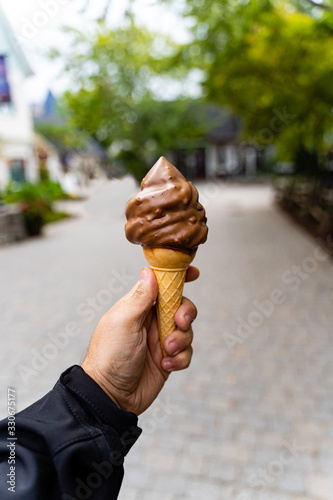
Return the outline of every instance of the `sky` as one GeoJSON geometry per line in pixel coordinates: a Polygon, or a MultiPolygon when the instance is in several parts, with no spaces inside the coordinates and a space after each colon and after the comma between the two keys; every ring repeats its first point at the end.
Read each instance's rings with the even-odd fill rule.
{"type": "MultiPolygon", "coordinates": [[[[60,62],[49,61],[45,55],[48,50],[54,47],[65,53],[67,49],[67,36],[61,32],[61,26],[68,25],[83,30],[91,29],[93,19],[97,18],[103,10],[106,0],[0,0],[1,5],[35,75],[27,80],[25,89],[28,100],[32,103],[39,103],[43,101],[49,89],[57,95],[62,93],[70,84],[69,78],[60,74],[62,66],[60,62]],[[82,13],[82,8],[88,3],[88,8],[82,13]]],[[[188,34],[183,20],[169,7],[164,7],[153,5],[153,0],[134,0],[134,10],[137,20],[151,29],[173,35],[178,42],[188,41],[188,34]]],[[[129,0],[112,0],[108,21],[112,27],[120,24],[129,0]]]]}

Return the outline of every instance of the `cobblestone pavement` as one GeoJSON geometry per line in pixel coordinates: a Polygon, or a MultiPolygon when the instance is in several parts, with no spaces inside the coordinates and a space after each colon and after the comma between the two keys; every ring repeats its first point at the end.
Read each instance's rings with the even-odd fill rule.
{"type": "MultiPolygon", "coordinates": [[[[195,263],[201,270],[200,282],[186,285],[186,294],[198,305],[199,315],[195,325],[195,355],[190,369],[172,376],[156,402],[139,420],[144,433],[126,458],[124,482],[119,500],[333,500],[333,321],[332,262],[317,243],[273,207],[271,190],[264,186],[229,186],[203,183],[199,188],[208,213],[210,231],[208,243],[199,250],[195,263]]],[[[5,389],[9,384],[17,388],[20,409],[50,390],[62,369],[81,360],[98,317],[133,284],[144,261],[139,248],[127,243],[123,235],[124,203],[136,188],[130,179],[100,185],[90,200],[80,205],[81,217],[49,226],[44,238],[0,249],[1,286],[1,411],[5,412],[5,389]],[[53,346],[56,334],[67,329],[68,335],[61,337],[66,345],[53,346]],[[39,358],[42,353],[52,359],[39,358]]]]}

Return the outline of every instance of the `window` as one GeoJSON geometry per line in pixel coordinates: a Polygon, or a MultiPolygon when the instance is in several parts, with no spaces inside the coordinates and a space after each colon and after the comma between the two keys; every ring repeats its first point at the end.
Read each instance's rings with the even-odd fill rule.
{"type": "Polygon", "coordinates": [[[26,178],[25,173],[25,167],[24,160],[20,159],[15,159],[10,162],[10,176],[12,181],[19,183],[25,182],[26,178]]]}

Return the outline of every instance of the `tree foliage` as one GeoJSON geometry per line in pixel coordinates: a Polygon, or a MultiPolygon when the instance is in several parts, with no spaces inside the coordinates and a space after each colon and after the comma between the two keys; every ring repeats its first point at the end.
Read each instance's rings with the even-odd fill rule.
{"type": "Polygon", "coordinates": [[[186,76],[187,68],[174,65],[174,55],[181,48],[163,36],[151,33],[146,29],[137,27],[132,18],[125,25],[114,30],[109,29],[103,20],[97,22],[95,31],[91,34],[70,30],[73,40],[66,68],[75,83],[73,90],[66,92],[64,97],[65,105],[70,111],[72,124],[96,138],[104,147],[108,148],[113,159],[121,162],[139,178],[147,171],[153,161],[170,149],[179,146],[191,147],[194,140],[204,135],[204,122],[202,118],[200,103],[195,104],[183,96],[176,100],[167,100],[170,81],[177,81],[186,76]]]}
{"type": "MultiPolygon", "coordinates": [[[[184,0],[184,15],[191,26],[192,40],[187,45],[179,46],[170,39],[137,26],[130,14],[125,25],[113,30],[108,29],[105,16],[96,21],[96,28],[91,34],[70,30],[73,42],[69,50],[66,68],[76,85],[65,96],[65,104],[72,113],[71,118],[74,125],[94,136],[104,146],[110,148],[113,158],[124,162],[139,178],[157,156],[173,147],[192,147],[199,138],[204,138],[207,126],[202,107],[203,100],[218,106],[227,106],[244,119],[244,138],[265,146],[276,143],[279,159],[305,161],[333,149],[333,0],[288,0],[184,0]],[[171,99],[169,89],[176,82],[185,82],[192,69],[200,72],[202,80],[202,100],[195,102],[186,97],[186,82],[182,87],[176,100],[171,99]]],[[[177,0],[155,0],[172,5],[177,0]]]]}
{"type": "Polygon", "coordinates": [[[67,152],[69,150],[73,149],[80,150],[84,150],[86,146],[87,141],[89,137],[86,133],[76,128],[65,122],[61,123],[45,122],[34,123],[36,131],[40,133],[48,139],[63,153],[67,152]]]}
{"type": "Polygon", "coordinates": [[[193,40],[189,46],[183,49],[181,56],[190,66],[203,68],[203,90],[208,99],[220,105],[227,105],[244,118],[245,136],[263,145],[273,142],[277,143],[280,157],[284,159],[294,159],[300,150],[324,152],[333,147],[333,117],[332,113],[333,95],[333,18],[329,8],[332,4],[330,0],[326,2],[327,9],[313,6],[313,2],[304,1],[242,0],[187,0],[186,15],[193,20],[193,40]]]}

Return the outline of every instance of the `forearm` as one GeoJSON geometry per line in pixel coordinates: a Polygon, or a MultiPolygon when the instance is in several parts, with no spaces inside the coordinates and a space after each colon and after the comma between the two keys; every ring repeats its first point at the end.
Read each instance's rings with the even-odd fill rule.
{"type": "MultiPolygon", "coordinates": [[[[46,396],[25,410],[16,415],[15,469],[16,477],[15,498],[21,500],[58,499],[67,500],[86,497],[92,500],[117,499],[123,476],[123,459],[141,432],[137,425],[137,418],[134,414],[119,410],[96,383],[79,367],[75,366],[65,372],[56,385],[46,396]]],[[[9,470],[8,457],[7,420],[0,422],[0,485],[1,499],[13,498],[13,493],[9,491],[7,482],[9,470]]]]}

